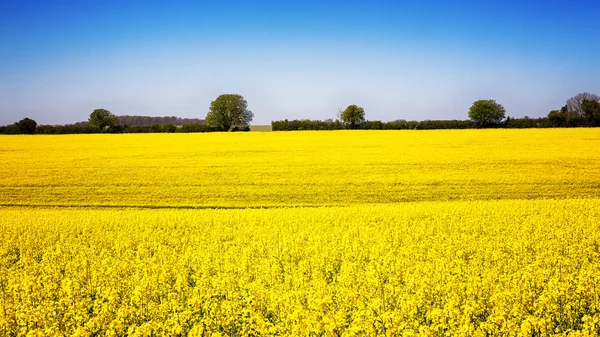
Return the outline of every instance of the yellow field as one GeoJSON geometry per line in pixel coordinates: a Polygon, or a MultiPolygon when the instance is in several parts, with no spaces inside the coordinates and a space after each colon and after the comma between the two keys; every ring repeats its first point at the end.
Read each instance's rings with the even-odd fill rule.
{"type": "Polygon", "coordinates": [[[413,201],[566,198],[595,197],[600,188],[600,129],[555,129],[547,130],[383,131],[237,133],[219,134],[152,134],[45,136],[0,136],[0,205],[46,205],[185,206],[234,207],[263,206],[340,205],[413,201]]]}
{"type": "Polygon", "coordinates": [[[0,144],[0,336],[374,336],[544,336],[549,335],[600,336],[600,198],[600,129],[554,129],[548,130],[371,131],[49,136],[3,136],[0,144]]]}

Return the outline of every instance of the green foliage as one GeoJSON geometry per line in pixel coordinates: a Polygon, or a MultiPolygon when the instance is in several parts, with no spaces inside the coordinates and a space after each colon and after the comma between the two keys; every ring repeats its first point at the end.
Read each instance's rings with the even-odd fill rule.
{"type": "MultiPolygon", "coordinates": [[[[472,123],[467,120],[434,120],[416,121],[396,120],[387,122],[377,121],[365,121],[356,128],[366,130],[413,130],[420,129],[424,130],[443,129],[467,129],[472,127],[472,123]]],[[[328,120],[324,121],[316,120],[282,120],[280,121],[272,121],[272,131],[285,131],[308,130],[339,130],[351,128],[350,126],[342,123],[338,120],[328,120]]]]}
{"type": "Polygon", "coordinates": [[[548,113],[547,117],[550,123],[554,126],[561,127],[559,126],[564,126],[566,123],[566,117],[564,113],[563,113],[559,110],[553,110],[548,113]]]}
{"type": "Polygon", "coordinates": [[[595,126],[600,124],[600,101],[595,100],[584,99],[581,105],[581,108],[585,117],[591,124],[595,126]]]}
{"type": "Polygon", "coordinates": [[[41,125],[36,128],[36,134],[82,134],[97,133],[99,130],[89,125],[78,125],[68,124],[66,125],[41,125]]]}
{"type": "Polygon", "coordinates": [[[215,127],[204,124],[197,123],[193,123],[191,124],[187,124],[178,129],[178,132],[186,133],[203,132],[215,132],[228,131],[228,130],[221,127],[215,127]]]}
{"type": "Polygon", "coordinates": [[[173,133],[177,131],[177,126],[176,126],[172,124],[163,124],[162,127],[162,132],[173,133]]]}
{"type": "Polygon", "coordinates": [[[177,131],[177,127],[175,125],[171,124],[154,124],[150,126],[150,131],[154,133],[173,133],[177,131]]]}
{"type": "Polygon", "coordinates": [[[340,117],[342,121],[350,126],[350,128],[354,128],[359,125],[365,121],[365,113],[363,108],[356,105],[349,105],[345,110],[341,112],[340,117]]]}
{"type": "Polygon", "coordinates": [[[248,126],[254,116],[252,111],[248,110],[246,100],[241,95],[235,94],[224,94],[219,96],[213,101],[211,103],[209,111],[206,117],[206,122],[208,126],[221,128],[227,131],[234,127],[239,127],[248,126]]]}
{"type": "Polygon", "coordinates": [[[384,123],[381,121],[363,121],[359,126],[360,129],[369,130],[383,130],[384,128],[384,123]]]}
{"type": "Polygon", "coordinates": [[[316,120],[287,120],[276,121],[272,121],[271,126],[272,131],[285,131],[308,130],[338,130],[345,129],[345,126],[338,120],[335,121],[329,120],[324,121],[316,120]]]}
{"type": "Polygon", "coordinates": [[[530,118],[526,116],[522,118],[512,118],[508,117],[501,127],[508,128],[548,128],[553,126],[549,119],[550,118],[530,118]]]}
{"type": "Polygon", "coordinates": [[[593,126],[600,126],[600,97],[589,93],[584,93],[573,97],[568,100],[566,105],[559,110],[551,110],[547,117],[551,126],[558,127],[570,127],[593,126]]]}
{"type": "MultiPolygon", "coordinates": [[[[469,120],[438,120],[408,121],[400,119],[386,122],[365,120],[364,109],[355,105],[350,105],[343,111],[339,111],[340,120],[288,120],[272,121],[271,126],[265,129],[274,131],[359,129],[370,130],[423,130],[446,129],[463,129],[487,127],[498,128],[532,128],[565,127],[600,126],[600,96],[588,93],[581,93],[569,99],[566,105],[559,110],[553,110],[544,118],[505,118],[505,108],[493,100],[477,100],[469,109],[469,120]]],[[[247,109],[247,102],[240,94],[223,94],[211,103],[205,124],[199,119],[173,117],[125,116],[117,117],[105,109],[96,109],[90,114],[89,123],[81,123],[62,125],[38,125],[34,120],[26,118],[16,123],[0,127],[0,134],[74,134],[103,132],[118,133],[185,132],[250,131],[249,124],[253,118],[253,113],[247,109]],[[172,123],[184,123],[180,128],[172,123]]]]}
{"type": "Polygon", "coordinates": [[[232,132],[248,132],[250,131],[250,127],[247,125],[245,126],[236,126],[231,129],[232,132]]]}
{"type": "Polygon", "coordinates": [[[35,121],[29,118],[25,118],[20,121],[17,124],[18,129],[20,133],[25,134],[34,134],[36,130],[37,124],[35,121]]]}
{"type": "Polygon", "coordinates": [[[97,129],[102,132],[106,132],[111,131],[111,128],[117,127],[120,119],[109,111],[110,110],[103,109],[96,109],[89,115],[89,122],[92,127],[97,129]]]}
{"type": "Polygon", "coordinates": [[[481,100],[475,101],[469,110],[468,115],[470,119],[478,125],[483,126],[488,126],[498,124],[502,122],[505,117],[506,110],[503,106],[495,101],[496,100],[481,100]]]}
{"type": "Polygon", "coordinates": [[[162,125],[158,124],[152,124],[150,127],[151,132],[157,133],[162,132],[162,125]]]}
{"type": "Polygon", "coordinates": [[[422,130],[448,129],[466,129],[471,127],[472,123],[467,120],[426,120],[417,122],[415,121],[408,122],[404,121],[404,125],[409,129],[422,130]]]}
{"type": "Polygon", "coordinates": [[[129,115],[119,116],[119,124],[126,125],[130,127],[139,126],[152,126],[153,124],[157,124],[161,125],[170,124],[177,126],[188,124],[197,123],[204,123],[204,120],[196,118],[182,118],[174,116],[151,116],[129,115]]]}
{"type": "Polygon", "coordinates": [[[13,124],[4,126],[0,126],[0,134],[8,134],[6,135],[15,134],[19,134],[20,132],[16,122],[13,124]]]}

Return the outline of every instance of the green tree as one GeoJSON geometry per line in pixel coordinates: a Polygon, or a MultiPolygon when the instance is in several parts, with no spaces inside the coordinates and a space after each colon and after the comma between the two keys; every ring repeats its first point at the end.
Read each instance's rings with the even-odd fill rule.
{"type": "Polygon", "coordinates": [[[88,120],[91,126],[103,132],[109,131],[117,127],[119,123],[119,118],[113,114],[108,110],[104,109],[95,109],[90,115],[88,120]]]}
{"type": "Polygon", "coordinates": [[[341,112],[340,117],[342,121],[350,126],[350,128],[354,128],[365,121],[365,113],[363,108],[356,105],[349,105],[345,110],[341,112]]]}
{"type": "Polygon", "coordinates": [[[255,115],[248,109],[246,100],[240,94],[224,94],[219,96],[213,101],[211,103],[209,111],[206,117],[206,122],[209,126],[222,128],[224,130],[229,130],[233,127],[239,127],[248,126],[255,115]]]}
{"type": "Polygon", "coordinates": [[[33,120],[29,118],[24,118],[16,124],[18,129],[20,133],[27,134],[34,134],[37,126],[37,123],[33,120]]]}
{"type": "Polygon", "coordinates": [[[586,99],[582,101],[581,107],[582,111],[585,117],[592,125],[596,125],[600,124],[600,102],[597,100],[592,100],[586,99]]]}
{"type": "Polygon", "coordinates": [[[177,131],[177,126],[176,126],[172,124],[166,124],[162,125],[162,131],[165,132],[169,133],[173,133],[177,131]]]}
{"type": "Polygon", "coordinates": [[[156,133],[163,132],[162,125],[158,124],[152,124],[150,127],[151,132],[156,133]]]}
{"type": "Polygon", "coordinates": [[[496,100],[479,100],[474,102],[470,108],[468,114],[469,117],[472,121],[481,126],[498,124],[502,122],[505,117],[506,110],[503,106],[495,101],[496,100]]]}
{"type": "Polygon", "coordinates": [[[566,123],[567,118],[566,118],[565,114],[558,110],[553,110],[548,113],[547,117],[550,122],[553,126],[564,126],[566,123]]]}

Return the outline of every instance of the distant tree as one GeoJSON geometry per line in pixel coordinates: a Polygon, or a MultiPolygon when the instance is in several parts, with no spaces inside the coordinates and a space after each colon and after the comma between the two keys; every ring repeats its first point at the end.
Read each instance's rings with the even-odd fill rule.
{"type": "Polygon", "coordinates": [[[548,113],[547,117],[550,122],[553,126],[565,126],[567,118],[566,117],[564,113],[559,110],[553,110],[548,113]]]}
{"type": "Polygon", "coordinates": [[[103,109],[95,109],[90,115],[88,120],[90,124],[93,128],[99,129],[100,131],[105,132],[109,131],[119,125],[119,118],[113,114],[109,110],[103,109]]]}
{"type": "Polygon", "coordinates": [[[503,106],[495,101],[496,100],[479,100],[474,102],[470,108],[468,114],[469,117],[472,121],[481,126],[498,124],[502,122],[505,117],[506,110],[503,106]]]}
{"type": "Polygon", "coordinates": [[[22,132],[19,130],[18,123],[14,123],[9,125],[4,126],[0,126],[0,134],[18,134],[22,132]]]}
{"type": "Polygon", "coordinates": [[[342,121],[350,126],[351,129],[356,127],[365,121],[365,113],[363,108],[356,105],[349,105],[345,110],[341,112],[340,117],[342,121]]]}
{"type": "Polygon", "coordinates": [[[173,133],[177,131],[177,126],[176,126],[172,124],[154,124],[150,126],[150,131],[154,133],[173,133]]]}
{"type": "Polygon", "coordinates": [[[153,124],[168,125],[166,124],[181,125],[195,123],[204,123],[204,119],[190,118],[181,118],[173,116],[156,117],[144,116],[132,116],[127,115],[123,116],[118,116],[120,125],[137,126],[150,126],[153,124]]]}
{"type": "Polygon", "coordinates": [[[565,125],[563,126],[573,127],[577,126],[580,122],[581,118],[575,113],[574,112],[570,112],[567,105],[564,105],[560,110],[560,111],[563,115],[565,120],[565,125]]]}
{"type": "Polygon", "coordinates": [[[177,131],[177,126],[172,124],[165,124],[161,126],[163,127],[162,128],[163,132],[172,133],[173,133],[177,131]]]}
{"type": "Polygon", "coordinates": [[[255,115],[248,109],[246,100],[240,94],[224,94],[219,96],[213,101],[211,103],[209,111],[206,117],[206,124],[212,127],[218,127],[228,131],[233,127],[239,127],[248,126],[255,115]]]}
{"type": "Polygon", "coordinates": [[[150,130],[155,133],[162,132],[163,132],[162,127],[162,125],[158,124],[153,124],[150,126],[150,130]]]}
{"type": "Polygon", "coordinates": [[[584,99],[581,105],[581,108],[585,117],[592,125],[596,125],[600,124],[600,103],[598,100],[594,100],[584,99]]]}
{"type": "Polygon", "coordinates": [[[23,119],[17,123],[17,127],[20,133],[27,134],[34,134],[37,126],[37,123],[33,120],[29,118],[25,118],[23,119]]]}
{"type": "Polygon", "coordinates": [[[585,92],[577,95],[568,99],[566,103],[566,107],[568,112],[575,115],[578,118],[584,119],[586,116],[584,111],[582,107],[584,100],[600,102],[600,97],[591,93],[585,92]]]}

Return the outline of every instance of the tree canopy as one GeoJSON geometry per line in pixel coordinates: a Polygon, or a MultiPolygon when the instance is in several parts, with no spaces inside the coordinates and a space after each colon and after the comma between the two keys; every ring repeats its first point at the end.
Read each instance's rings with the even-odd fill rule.
{"type": "Polygon", "coordinates": [[[340,119],[345,123],[349,125],[352,129],[365,121],[365,113],[363,108],[356,105],[349,105],[340,115],[340,119]]]}
{"type": "Polygon", "coordinates": [[[468,115],[471,120],[477,124],[482,126],[487,125],[499,124],[505,117],[506,110],[503,106],[495,101],[496,100],[481,100],[475,101],[472,105],[469,110],[468,115]]]}
{"type": "Polygon", "coordinates": [[[112,128],[116,127],[119,122],[119,118],[113,114],[109,110],[103,109],[96,109],[89,115],[89,122],[91,126],[100,130],[101,131],[108,131],[112,128]]]}
{"type": "Polygon", "coordinates": [[[567,100],[566,104],[566,108],[569,113],[574,115],[578,118],[586,118],[586,115],[582,106],[583,102],[587,100],[588,101],[593,101],[600,102],[600,96],[588,92],[584,92],[572,97],[567,100]]]}
{"type": "Polygon", "coordinates": [[[596,125],[600,124],[600,103],[598,100],[594,100],[584,99],[581,105],[581,108],[585,117],[592,125],[596,125]]]}
{"type": "Polygon", "coordinates": [[[255,115],[248,109],[246,100],[240,94],[222,94],[213,101],[211,102],[209,111],[206,117],[206,123],[210,126],[221,128],[225,130],[229,130],[233,127],[241,127],[248,126],[255,115]]]}
{"type": "Polygon", "coordinates": [[[32,119],[28,118],[24,118],[17,123],[16,124],[19,131],[24,134],[34,134],[37,126],[37,123],[32,119]]]}

